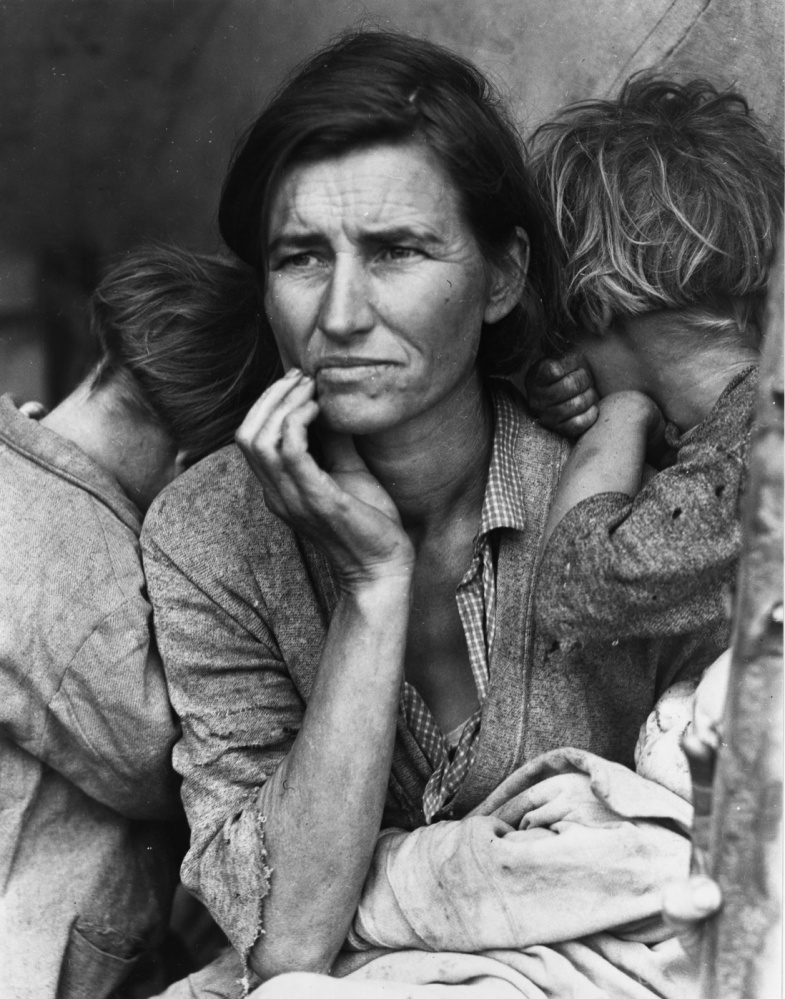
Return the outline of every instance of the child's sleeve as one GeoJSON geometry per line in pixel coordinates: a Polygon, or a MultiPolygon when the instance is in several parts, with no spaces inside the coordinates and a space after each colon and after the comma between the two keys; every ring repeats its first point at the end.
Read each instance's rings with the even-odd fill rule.
{"type": "Polygon", "coordinates": [[[675,465],[655,475],[635,498],[617,492],[594,495],[575,506],[558,524],[549,541],[542,562],[536,599],[538,624],[547,635],[559,640],[619,639],[632,636],[657,638],[688,633],[726,619],[725,590],[735,577],[740,550],[739,499],[745,476],[746,442],[730,449],[708,442],[702,433],[681,448],[675,465]]]}

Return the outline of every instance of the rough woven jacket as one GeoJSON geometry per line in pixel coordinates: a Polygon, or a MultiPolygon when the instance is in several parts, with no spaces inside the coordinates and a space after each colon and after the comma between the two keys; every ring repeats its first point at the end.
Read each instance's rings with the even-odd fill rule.
{"type": "Polygon", "coordinates": [[[150,643],[150,607],[145,598],[138,539],[142,518],[114,481],[75,446],[17,412],[8,397],[0,399],[0,879],[0,994],[5,999],[103,999],[127,976],[141,947],[166,921],[179,861],[169,822],[155,822],[181,814],[169,753],[177,732],[168,701],[162,669],[150,643]]]}
{"type": "MultiPolygon", "coordinates": [[[[148,513],[142,543],[158,639],[173,703],[184,728],[173,759],[183,778],[183,797],[192,831],[191,849],[183,865],[182,878],[205,902],[236,948],[245,955],[261,931],[263,899],[270,887],[263,835],[266,779],[288,753],[303,718],[337,594],[331,570],[324,557],[265,508],[261,488],[238,450],[230,446],[200,463],[164,491],[148,513]]],[[[638,730],[663,689],[679,678],[699,672],[718,654],[729,637],[725,620],[716,620],[701,634],[682,631],[654,641],[634,639],[597,644],[587,649],[557,647],[534,634],[531,604],[544,524],[566,451],[566,444],[537,425],[520,406],[522,419],[513,452],[525,478],[526,528],[501,532],[497,564],[496,635],[476,757],[454,801],[455,817],[470,811],[523,762],[547,750],[569,744],[631,766],[638,730]]],[[[413,829],[423,823],[421,801],[431,769],[400,718],[389,787],[387,823],[413,829]]]]}

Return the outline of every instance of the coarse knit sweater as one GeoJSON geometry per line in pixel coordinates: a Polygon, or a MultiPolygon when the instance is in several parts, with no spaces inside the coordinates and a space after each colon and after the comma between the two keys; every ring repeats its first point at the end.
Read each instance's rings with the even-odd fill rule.
{"type": "MultiPolygon", "coordinates": [[[[192,832],[191,847],[181,871],[184,883],[203,900],[239,952],[246,956],[262,929],[263,899],[271,887],[264,843],[264,815],[276,804],[265,795],[265,781],[289,752],[304,716],[337,597],[336,581],[325,556],[266,509],[261,487],[238,449],[232,445],[205,459],[169,486],[150,508],[141,538],[158,642],[183,734],[174,751],[174,765],[183,776],[182,794],[192,832]]],[[[498,537],[496,631],[476,756],[453,802],[452,816],[466,815],[524,761],[567,744],[631,766],[638,730],[662,691],[676,680],[703,671],[728,641],[724,621],[713,621],[700,631],[682,631],[654,641],[636,638],[598,643],[588,652],[568,643],[564,648],[534,633],[533,589],[546,516],[569,445],[537,424],[515,392],[520,420],[510,447],[523,484],[526,520],[521,530],[501,529],[498,537]]],[[[422,796],[431,768],[399,716],[384,824],[412,829],[423,824],[422,796]]]]}
{"type": "Polygon", "coordinates": [[[151,608],[146,598],[139,543],[142,516],[115,481],[74,444],[18,412],[9,397],[0,398],[0,858],[0,995],[19,999],[104,999],[128,976],[146,947],[156,942],[165,929],[184,845],[173,818],[182,821],[177,779],[169,759],[178,728],[170,707],[161,663],[151,639],[151,608]]]}

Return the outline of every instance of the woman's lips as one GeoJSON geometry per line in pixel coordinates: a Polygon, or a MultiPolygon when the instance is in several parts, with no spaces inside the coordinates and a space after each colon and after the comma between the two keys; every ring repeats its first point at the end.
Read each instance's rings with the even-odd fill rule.
{"type": "Polygon", "coordinates": [[[360,359],[344,360],[322,364],[317,367],[316,374],[317,379],[343,383],[357,381],[371,377],[378,377],[382,370],[393,367],[395,362],[364,358],[360,359]]]}

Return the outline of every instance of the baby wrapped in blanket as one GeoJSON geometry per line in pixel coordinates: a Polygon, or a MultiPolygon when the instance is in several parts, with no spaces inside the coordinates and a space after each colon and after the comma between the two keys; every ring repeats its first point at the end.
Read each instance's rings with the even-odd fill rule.
{"type": "MultiPolygon", "coordinates": [[[[581,750],[566,747],[544,754],[513,773],[477,810],[459,821],[438,822],[410,833],[389,829],[381,834],[347,945],[328,976],[306,973],[283,974],[254,990],[250,998],[357,999],[459,999],[521,999],[690,999],[698,994],[694,968],[661,919],[661,890],[668,881],[683,877],[689,868],[691,811],[689,771],[679,741],[692,725],[702,739],[712,730],[706,719],[719,718],[724,699],[729,655],[725,654],[708,670],[698,686],[678,683],[665,692],[643,726],[636,750],[636,772],[581,750]],[[661,864],[653,865],[654,847],[661,864]]],[[[205,985],[200,982],[171,998],[206,996],[237,999],[244,993],[240,958],[227,951],[225,968],[205,985]]]]}
{"type": "Polygon", "coordinates": [[[266,984],[259,999],[279,994],[321,997],[404,997],[430,999],[462,989],[473,999],[523,996],[529,999],[687,998],[698,993],[694,970],[660,916],[662,885],[688,872],[691,817],[689,770],[679,742],[702,704],[724,697],[724,655],[698,684],[677,684],[667,690],[642,728],[636,752],[637,773],[576,748],[557,749],[537,758],[516,771],[475,811],[460,821],[441,822],[406,833],[390,829],[381,835],[351,933],[348,950],[340,955],[330,978],[307,974],[285,975],[266,984]],[[666,867],[652,864],[654,843],[659,857],[668,856],[666,867]]]}

